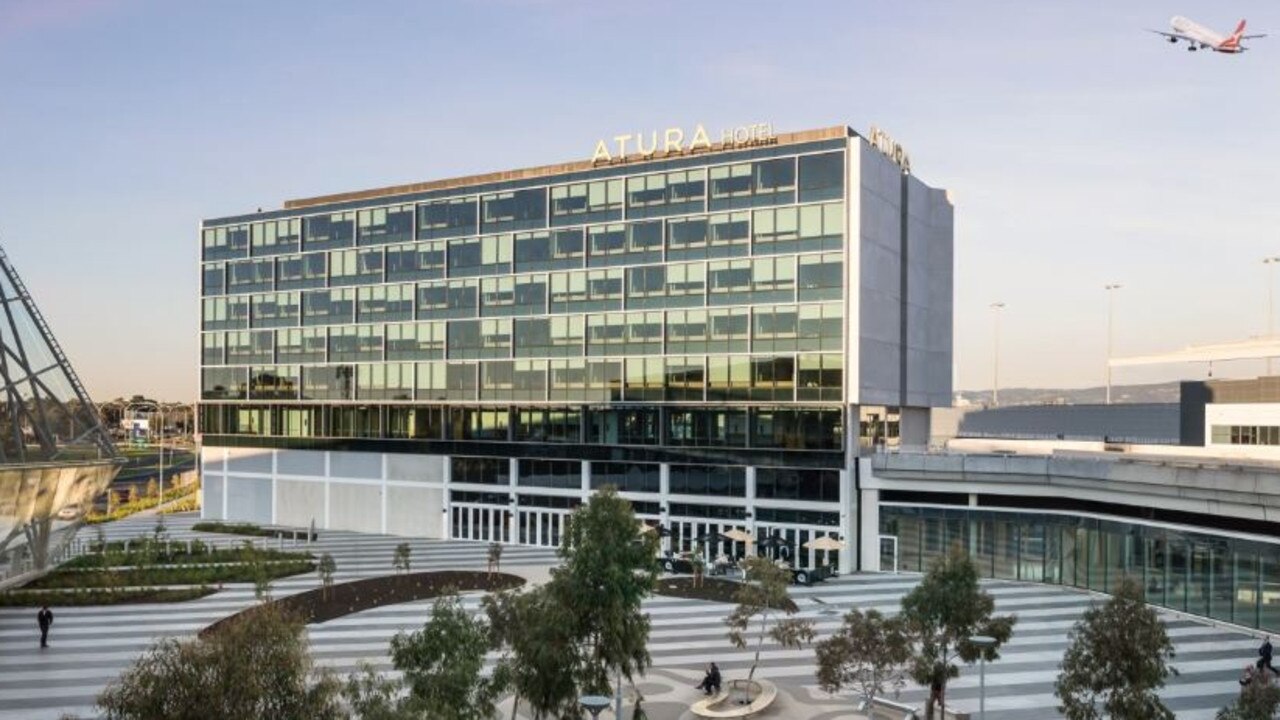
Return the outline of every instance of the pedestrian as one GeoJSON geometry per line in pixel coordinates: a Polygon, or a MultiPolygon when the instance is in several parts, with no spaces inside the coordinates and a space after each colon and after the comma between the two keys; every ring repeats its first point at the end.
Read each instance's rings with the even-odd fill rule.
{"type": "Polygon", "coordinates": [[[49,609],[45,604],[37,614],[37,620],[41,635],[41,639],[40,644],[41,648],[48,648],[47,639],[50,628],[53,622],[53,614],[49,609]]]}
{"type": "Polygon", "coordinates": [[[1258,652],[1259,652],[1260,658],[1257,663],[1257,667],[1260,671],[1264,667],[1274,674],[1280,674],[1272,664],[1273,648],[1268,635],[1264,637],[1264,641],[1258,652]]]}
{"type": "Polygon", "coordinates": [[[703,691],[705,695],[711,695],[719,693],[722,682],[720,672],[717,665],[713,662],[708,665],[705,671],[704,678],[697,688],[703,691]]]}

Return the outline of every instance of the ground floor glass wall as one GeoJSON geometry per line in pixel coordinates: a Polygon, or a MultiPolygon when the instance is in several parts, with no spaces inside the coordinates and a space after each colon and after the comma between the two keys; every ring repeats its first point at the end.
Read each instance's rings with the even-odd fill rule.
{"type": "Polygon", "coordinates": [[[1246,626],[1280,633],[1280,544],[1103,518],[979,509],[880,505],[880,533],[896,538],[899,570],[921,571],[956,543],[967,550],[984,577],[1053,583],[1106,592],[1127,574],[1142,582],[1149,603],[1246,626]]]}

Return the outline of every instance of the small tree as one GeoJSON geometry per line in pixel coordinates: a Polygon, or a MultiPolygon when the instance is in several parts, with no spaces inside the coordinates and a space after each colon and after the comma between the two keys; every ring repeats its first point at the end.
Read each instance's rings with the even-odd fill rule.
{"type": "Polygon", "coordinates": [[[1062,703],[1058,708],[1068,720],[1098,720],[1105,717],[1117,720],[1173,720],[1174,714],[1163,703],[1157,694],[1169,676],[1178,674],[1168,663],[1175,657],[1174,647],[1158,614],[1144,602],[1142,587],[1134,580],[1126,576],[1116,587],[1112,596],[1100,607],[1094,606],[1087,610],[1070,633],[1068,648],[1061,663],[1059,676],[1055,683],[1055,694],[1062,703]]]}
{"type": "Polygon", "coordinates": [[[471,616],[455,593],[435,600],[430,620],[420,630],[411,634],[396,634],[391,643],[391,654],[395,667],[402,672],[408,693],[403,702],[411,717],[427,717],[439,720],[469,720],[492,717],[496,703],[507,686],[507,674],[505,670],[486,676],[482,674],[486,654],[491,647],[489,630],[484,617],[471,616]]]}
{"type": "Polygon", "coordinates": [[[127,497],[127,502],[131,504],[137,503],[139,499],[139,495],[138,490],[136,484],[129,486],[127,497]]]}
{"type": "Polygon", "coordinates": [[[693,575],[693,584],[696,589],[703,585],[703,580],[706,564],[703,547],[701,543],[695,543],[692,554],[691,560],[691,564],[693,575]]]}
{"type": "Polygon", "coordinates": [[[336,571],[336,563],[332,555],[326,552],[321,557],[317,565],[317,571],[322,584],[322,598],[327,600],[329,591],[333,583],[333,576],[336,571]]]}
{"type": "Polygon", "coordinates": [[[487,554],[488,566],[488,573],[491,575],[495,572],[500,570],[500,562],[503,551],[503,544],[496,542],[489,543],[487,554]]]}
{"type": "Polygon", "coordinates": [[[265,606],[231,622],[205,640],[163,640],[153,646],[97,698],[98,707],[108,720],[151,720],[155,718],[271,718],[281,720],[334,720],[344,716],[337,701],[338,683],[327,673],[314,671],[301,621],[271,606],[265,606]]]}
{"type": "Polygon", "coordinates": [[[747,645],[746,635],[753,620],[759,618],[759,628],[753,661],[747,679],[752,680],[760,659],[761,646],[767,637],[786,648],[797,648],[812,640],[814,634],[812,621],[791,617],[798,609],[787,593],[792,576],[791,571],[764,557],[754,556],[743,560],[744,580],[735,597],[738,604],[725,620],[730,629],[728,636],[735,648],[744,649],[747,645]],[[769,625],[776,612],[785,616],[769,625]]]}
{"type": "Polygon", "coordinates": [[[145,491],[145,497],[150,498],[158,497],[159,490],[157,480],[154,478],[149,478],[146,484],[145,491]]]}
{"type": "Polygon", "coordinates": [[[905,682],[911,658],[911,638],[901,617],[885,617],[873,608],[864,614],[855,609],[845,615],[842,627],[835,634],[817,644],[817,680],[824,691],[834,693],[845,687],[853,688],[864,698],[869,715],[874,699],[891,690],[896,700],[905,682]]]}
{"type": "Polygon", "coordinates": [[[911,676],[918,683],[931,689],[924,713],[927,720],[932,720],[935,703],[941,707],[941,714],[945,718],[945,698],[947,682],[959,675],[958,660],[970,665],[981,657],[988,661],[999,659],[999,649],[1011,636],[1017,618],[1011,615],[994,617],[994,598],[980,588],[976,568],[963,549],[957,546],[932,565],[920,583],[902,601],[902,617],[910,632],[919,641],[919,651],[912,663],[911,676]],[[980,635],[995,638],[995,645],[984,649],[973,644],[970,638],[980,635]]]}
{"type": "Polygon", "coordinates": [[[158,545],[169,540],[168,529],[162,515],[157,515],[157,520],[152,532],[152,540],[158,545]]]}
{"type": "Polygon", "coordinates": [[[525,700],[536,720],[546,717],[575,717],[579,711],[576,670],[583,660],[583,648],[575,636],[571,616],[545,585],[526,592],[503,592],[487,596],[482,600],[489,623],[492,646],[502,652],[498,664],[510,678],[513,694],[512,720],[516,719],[520,701],[525,700]]]}
{"type": "Polygon", "coordinates": [[[1266,671],[1256,674],[1252,681],[1242,687],[1240,696],[1229,705],[1217,713],[1216,720],[1272,720],[1280,706],[1280,687],[1269,681],[1266,671]]]}
{"type": "Polygon", "coordinates": [[[401,684],[398,680],[384,678],[368,661],[361,661],[359,671],[347,677],[340,693],[351,711],[352,717],[361,720],[406,720],[400,702],[401,684]]]}
{"type": "Polygon", "coordinates": [[[397,545],[394,552],[393,561],[393,566],[397,571],[406,573],[410,571],[410,561],[411,549],[409,543],[404,542],[397,545]]]}

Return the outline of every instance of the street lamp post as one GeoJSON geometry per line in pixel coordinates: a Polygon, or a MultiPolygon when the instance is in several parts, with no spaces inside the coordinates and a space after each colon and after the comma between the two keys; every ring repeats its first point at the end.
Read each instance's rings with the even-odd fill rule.
{"type": "MultiPolygon", "coordinates": [[[[1276,263],[1280,263],[1280,256],[1272,256],[1261,259],[1266,271],[1267,299],[1267,338],[1269,342],[1275,335],[1274,323],[1274,267],[1276,263]]],[[[1272,358],[1268,356],[1266,360],[1266,374],[1270,375],[1272,371],[1272,358]]]]}
{"type": "Polygon", "coordinates": [[[1106,386],[1105,403],[1109,405],[1112,401],[1112,371],[1111,362],[1113,351],[1113,330],[1114,308],[1114,291],[1119,289],[1123,286],[1118,283],[1105,284],[1103,289],[1107,291],[1108,303],[1106,365],[1106,386]]]}
{"type": "Polygon", "coordinates": [[[993,302],[990,306],[993,312],[994,320],[993,367],[992,407],[999,406],[998,392],[999,386],[999,363],[1000,341],[1000,318],[1001,312],[1005,306],[1005,302],[993,302]]]}
{"type": "Polygon", "coordinates": [[[980,691],[979,720],[985,720],[985,651],[993,647],[997,644],[997,640],[993,637],[980,635],[971,637],[970,642],[981,650],[980,659],[980,691]]]}

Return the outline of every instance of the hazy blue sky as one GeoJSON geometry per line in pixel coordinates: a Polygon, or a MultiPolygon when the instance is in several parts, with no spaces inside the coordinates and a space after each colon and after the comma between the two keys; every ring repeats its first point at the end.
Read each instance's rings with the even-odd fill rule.
{"type": "MultiPolygon", "coordinates": [[[[1266,322],[1263,256],[1280,254],[1280,6],[1262,1],[885,2],[394,2],[90,0],[0,0],[0,237],[95,397],[145,391],[178,400],[196,393],[197,225],[200,219],[279,205],[286,198],[586,158],[596,137],[700,122],[711,128],[769,120],[781,131],[846,123],[861,131],[876,123],[907,145],[920,178],[952,190],[957,202],[956,364],[959,388],[989,387],[992,349],[991,301],[1005,301],[1001,385],[1096,385],[1103,374],[1106,281],[1125,283],[1117,302],[1116,353],[1132,354],[1259,334],[1266,322]],[[1228,31],[1241,16],[1258,32],[1274,32],[1242,57],[1185,52],[1143,30],[1164,27],[1175,12],[1228,31]]],[[[1177,367],[1155,372],[1124,371],[1118,382],[1203,374],[1203,368],[1177,367]]]]}

